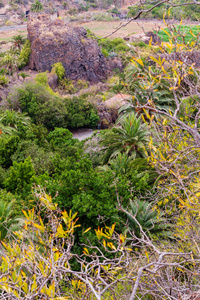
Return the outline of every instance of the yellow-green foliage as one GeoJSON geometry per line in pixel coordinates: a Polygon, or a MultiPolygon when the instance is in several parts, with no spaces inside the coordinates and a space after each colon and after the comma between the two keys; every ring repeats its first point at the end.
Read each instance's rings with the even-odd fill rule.
{"type": "Polygon", "coordinates": [[[5,76],[0,76],[0,86],[2,86],[6,85],[9,81],[9,79],[4,75],[5,76]]]}
{"type": "Polygon", "coordinates": [[[66,92],[70,94],[74,94],[74,93],[78,92],[78,88],[75,87],[72,81],[71,81],[67,78],[63,78],[60,82],[60,87],[66,91],[64,92],[66,92]]]}
{"type": "Polygon", "coordinates": [[[77,82],[77,84],[78,88],[83,89],[84,89],[88,88],[89,84],[90,83],[84,80],[79,79],[77,82]]]}
{"type": "Polygon", "coordinates": [[[31,47],[30,40],[27,40],[23,47],[19,56],[19,60],[18,58],[19,64],[19,68],[22,68],[28,64],[30,55],[31,53],[31,47]]]}
{"type": "Polygon", "coordinates": [[[47,91],[52,95],[57,95],[58,97],[58,94],[53,91],[48,84],[48,79],[47,72],[41,72],[43,73],[39,73],[35,78],[35,81],[38,82],[44,86],[45,86],[47,91]]]}
{"type": "Polygon", "coordinates": [[[47,72],[44,72],[40,73],[36,76],[35,81],[41,83],[43,85],[47,86],[48,85],[48,81],[47,72]]]}
{"type": "Polygon", "coordinates": [[[55,63],[52,67],[52,73],[55,73],[58,77],[58,81],[60,81],[64,78],[65,72],[65,70],[62,63],[60,62],[55,63]]]}

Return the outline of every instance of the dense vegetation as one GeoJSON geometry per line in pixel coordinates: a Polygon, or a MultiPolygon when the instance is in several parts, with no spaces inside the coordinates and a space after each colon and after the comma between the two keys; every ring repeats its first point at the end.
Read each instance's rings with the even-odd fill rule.
{"type": "MultiPolygon", "coordinates": [[[[199,161],[200,126],[199,119],[199,85],[200,73],[192,59],[192,50],[199,51],[199,36],[193,30],[185,35],[185,27],[173,28],[169,26],[164,32],[166,36],[159,34],[163,42],[159,45],[147,45],[141,42],[128,45],[121,38],[97,40],[106,56],[119,56],[124,60],[124,72],[116,74],[108,80],[107,89],[103,95],[92,88],[88,82],[82,81],[73,82],[66,78],[64,69],[61,63],[54,64],[50,73],[40,73],[33,79],[28,79],[28,73],[22,68],[27,64],[30,53],[30,42],[22,39],[18,36],[13,38],[13,47],[7,52],[1,54],[1,86],[5,88],[14,77],[21,77],[24,82],[10,89],[7,97],[1,101],[0,116],[0,272],[0,294],[2,299],[136,299],[170,299],[181,300],[199,291],[200,240],[199,235],[199,161]],[[117,122],[107,129],[97,133],[83,142],[73,138],[70,129],[81,127],[97,128],[99,118],[96,100],[103,101],[106,94],[119,92],[130,94],[130,99],[119,109],[117,122]],[[58,87],[52,91],[48,83],[48,78],[57,74],[58,87]],[[181,55],[184,50],[188,57],[183,61],[181,55]]],[[[91,37],[96,38],[92,33],[88,32],[91,37]]]]}
{"type": "MultiPolygon", "coordinates": [[[[197,25],[180,25],[174,27],[174,32],[176,32],[176,36],[178,41],[181,42],[186,42],[196,41],[197,37],[198,35],[199,37],[199,26],[197,25]]],[[[168,28],[164,28],[166,29],[162,30],[157,33],[163,42],[169,42],[169,41],[172,37],[172,36],[168,28]]]]}

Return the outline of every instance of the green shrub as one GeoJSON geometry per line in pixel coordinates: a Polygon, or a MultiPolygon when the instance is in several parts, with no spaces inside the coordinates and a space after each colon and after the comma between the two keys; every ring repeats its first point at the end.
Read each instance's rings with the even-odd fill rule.
{"type": "Polygon", "coordinates": [[[5,76],[0,76],[0,86],[2,86],[6,85],[9,81],[9,79],[5,76]]]}
{"type": "Polygon", "coordinates": [[[108,22],[116,20],[118,20],[120,19],[116,17],[114,18],[113,19],[112,15],[100,13],[96,15],[95,15],[93,19],[96,21],[101,21],[108,22]]]}
{"type": "Polygon", "coordinates": [[[23,80],[25,80],[25,78],[29,77],[29,75],[24,72],[21,72],[17,75],[20,76],[24,79],[23,80]]]}
{"type": "Polygon", "coordinates": [[[46,89],[51,95],[56,96],[58,95],[50,88],[50,87],[48,83],[48,79],[47,72],[48,71],[40,73],[35,77],[35,82],[37,82],[41,84],[46,87],[46,89]]]}
{"type": "Polygon", "coordinates": [[[48,81],[47,72],[43,72],[36,75],[38,76],[35,77],[35,81],[41,83],[42,85],[47,86],[48,85],[48,81]]]}
{"type": "Polygon", "coordinates": [[[60,87],[64,89],[66,92],[66,93],[73,94],[77,92],[78,90],[79,89],[75,87],[72,81],[71,81],[67,78],[63,78],[60,82],[60,87]]]}
{"type": "Polygon", "coordinates": [[[98,113],[94,106],[89,102],[81,98],[75,97],[71,98],[73,99],[65,99],[68,114],[67,117],[67,123],[68,123],[70,127],[74,128],[79,127],[95,127],[97,124],[99,119],[98,117],[98,113]]]}
{"type": "Polygon", "coordinates": [[[130,49],[129,46],[123,43],[118,44],[115,48],[115,51],[128,51],[130,49]]]}
{"type": "Polygon", "coordinates": [[[7,189],[8,190],[12,192],[13,191],[21,191],[24,189],[30,188],[31,177],[35,174],[31,159],[29,156],[24,162],[16,163],[18,162],[13,162],[13,166],[10,168],[10,172],[9,175],[5,181],[4,184],[7,189]]]}
{"type": "Polygon", "coordinates": [[[67,6],[68,8],[68,5],[65,1],[63,4],[63,5],[64,10],[67,6]]]}
{"type": "Polygon", "coordinates": [[[5,181],[6,177],[6,169],[4,169],[0,164],[0,200],[1,198],[1,188],[3,188],[4,187],[3,182],[5,181]]]}
{"type": "Polygon", "coordinates": [[[56,62],[58,63],[53,64],[52,69],[52,73],[55,73],[57,75],[59,83],[64,77],[65,75],[65,70],[62,63],[60,62],[56,62]]]}
{"type": "Polygon", "coordinates": [[[92,109],[90,116],[90,124],[92,128],[96,127],[99,121],[99,117],[97,113],[93,110],[92,109]]]}
{"type": "Polygon", "coordinates": [[[47,86],[45,86],[38,82],[35,83],[30,81],[19,87],[14,89],[9,95],[7,99],[11,108],[17,104],[18,102],[18,106],[22,112],[26,112],[35,124],[42,123],[48,130],[52,130],[56,127],[65,127],[66,125],[65,117],[66,113],[66,108],[64,103],[62,99],[52,93],[51,89],[47,86]]]}
{"type": "Polygon", "coordinates": [[[97,8],[98,7],[96,3],[90,3],[90,6],[94,8],[97,8]]]}
{"type": "Polygon", "coordinates": [[[120,11],[115,7],[109,10],[109,12],[113,14],[120,14],[120,11]]]}
{"type": "Polygon", "coordinates": [[[130,49],[127,45],[125,41],[121,38],[115,38],[113,39],[106,38],[98,40],[98,45],[101,46],[102,52],[103,53],[105,57],[110,56],[110,53],[115,52],[115,53],[121,51],[128,51],[130,49]]]}
{"type": "Polygon", "coordinates": [[[147,45],[142,41],[141,41],[137,43],[134,43],[134,45],[139,47],[142,48],[147,48],[147,45]]]}
{"type": "Polygon", "coordinates": [[[41,2],[38,0],[36,0],[35,3],[34,2],[31,6],[31,11],[34,12],[39,12],[43,10],[43,6],[41,2]]]}
{"type": "Polygon", "coordinates": [[[56,128],[48,134],[47,139],[54,147],[59,147],[61,148],[64,144],[68,143],[67,144],[71,145],[73,141],[73,135],[68,129],[60,128],[56,128]]]}
{"type": "Polygon", "coordinates": [[[102,54],[105,56],[103,57],[108,57],[109,55],[109,51],[108,53],[107,49],[103,48],[101,48],[102,54]]]}
{"type": "Polygon", "coordinates": [[[20,69],[27,65],[29,61],[29,59],[31,52],[31,45],[30,40],[27,40],[24,45],[21,51],[18,59],[19,65],[19,67],[20,69]]]}
{"type": "Polygon", "coordinates": [[[118,37],[111,40],[111,44],[114,48],[115,47],[120,44],[125,44],[125,42],[123,38],[118,37]]]}
{"type": "Polygon", "coordinates": [[[79,79],[76,84],[77,84],[78,88],[80,89],[84,89],[88,88],[89,84],[89,82],[84,80],[79,79]]]}
{"type": "Polygon", "coordinates": [[[87,5],[82,4],[84,3],[79,3],[78,11],[80,12],[83,11],[88,11],[89,7],[88,3],[87,5]]]}
{"type": "Polygon", "coordinates": [[[68,14],[73,15],[78,14],[78,10],[75,8],[71,8],[68,10],[68,14]]]}
{"type": "Polygon", "coordinates": [[[87,37],[95,40],[98,40],[98,37],[95,35],[96,34],[89,29],[86,29],[87,33],[87,37]]]}

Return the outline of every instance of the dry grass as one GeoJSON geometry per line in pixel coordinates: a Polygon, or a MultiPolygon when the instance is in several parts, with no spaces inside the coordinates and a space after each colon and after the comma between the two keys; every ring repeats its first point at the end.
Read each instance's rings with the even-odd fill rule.
{"type": "MultiPolygon", "coordinates": [[[[145,31],[149,31],[154,29],[158,29],[159,27],[163,27],[164,23],[161,21],[154,20],[152,21],[144,21],[138,20],[140,21],[134,21],[129,24],[125,27],[120,29],[119,31],[112,35],[112,37],[123,37],[121,38],[134,34],[139,34],[143,32],[143,28],[145,31]]],[[[105,36],[109,34],[113,31],[121,24],[122,24],[121,21],[107,22],[101,22],[91,21],[93,22],[81,23],[76,23],[76,26],[82,26],[87,29],[89,29],[97,35],[104,37],[105,36]]],[[[124,24],[127,21],[123,21],[124,24]]]]}

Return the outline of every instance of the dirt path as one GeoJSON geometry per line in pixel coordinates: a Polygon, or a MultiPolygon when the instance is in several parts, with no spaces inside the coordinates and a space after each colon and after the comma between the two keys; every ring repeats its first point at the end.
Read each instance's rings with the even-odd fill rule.
{"type": "Polygon", "coordinates": [[[16,25],[14,26],[6,26],[0,27],[0,34],[3,30],[3,32],[6,31],[11,31],[15,30],[13,31],[25,29],[27,28],[27,25],[16,25]]]}

